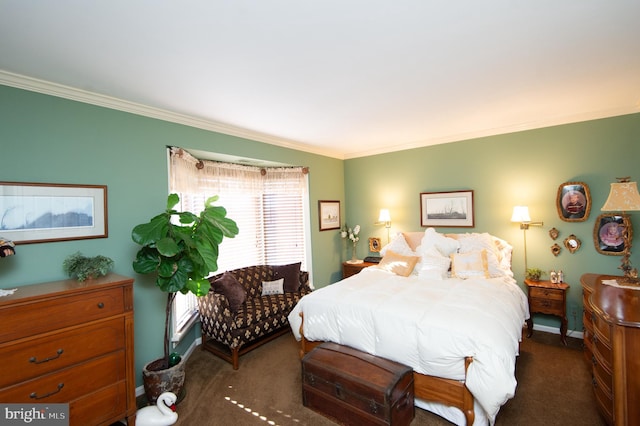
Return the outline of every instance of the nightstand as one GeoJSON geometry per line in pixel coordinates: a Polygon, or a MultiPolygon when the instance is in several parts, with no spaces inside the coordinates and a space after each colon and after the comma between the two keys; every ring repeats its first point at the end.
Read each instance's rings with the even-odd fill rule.
{"type": "Polygon", "coordinates": [[[525,279],[525,283],[528,289],[528,300],[530,317],[527,321],[528,332],[527,337],[531,337],[533,333],[533,322],[532,318],[534,313],[539,313],[553,315],[560,317],[561,321],[560,333],[562,344],[567,345],[566,337],[568,321],[566,315],[566,293],[570,286],[565,283],[553,283],[549,281],[536,281],[525,279]]]}
{"type": "Polygon", "coordinates": [[[360,272],[364,268],[378,264],[375,263],[367,262],[358,263],[354,264],[346,262],[343,262],[343,279],[356,274],[360,272]]]}

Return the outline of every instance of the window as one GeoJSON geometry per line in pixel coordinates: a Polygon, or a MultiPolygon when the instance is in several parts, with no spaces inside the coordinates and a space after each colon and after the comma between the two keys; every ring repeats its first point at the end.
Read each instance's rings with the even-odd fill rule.
{"type": "MultiPolygon", "coordinates": [[[[198,160],[180,148],[170,148],[170,192],[179,194],[181,202],[176,208],[197,213],[203,208],[206,199],[215,195],[219,196],[218,204],[227,208],[227,215],[238,224],[239,234],[233,239],[224,239],[220,247],[217,273],[241,267],[259,264],[281,264],[302,262],[301,269],[307,270],[309,249],[308,245],[310,230],[308,196],[308,181],[306,169],[299,167],[281,167],[267,168],[198,160]]],[[[173,341],[177,342],[197,317],[197,304],[195,296],[178,294],[173,307],[173,341]]]]}

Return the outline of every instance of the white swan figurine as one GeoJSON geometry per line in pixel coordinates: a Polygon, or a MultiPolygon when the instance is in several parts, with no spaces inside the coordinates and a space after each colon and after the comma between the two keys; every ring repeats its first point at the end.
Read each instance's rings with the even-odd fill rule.
{"type": "Polygon", "coordinates": [[[176,395],[171,392],[164,392],[158,397],[156,405],[144,407],[138,410],[136,416],[136,425],[141,426],[166,426],[173,425],[178,420],[178,415],[175,411],[175,403],[177,399],[176,395]]]}

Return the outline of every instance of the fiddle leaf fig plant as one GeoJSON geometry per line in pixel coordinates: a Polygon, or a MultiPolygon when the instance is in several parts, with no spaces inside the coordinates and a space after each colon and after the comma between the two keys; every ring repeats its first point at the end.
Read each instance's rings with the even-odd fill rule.
{"type": "Polygon", "coordinates": [[[211,287],[207,277],[218,269],[219,245],[224,237],[233,238],[238,234],[237,223],[226,216],[227,212],[224,207],[213,205],[220,198],[216,195],[205,200],[204,210],[198,215],[190,212],[179,212],[173,208],[179,203],[179,195],[169,194],[165,211],[152,218],[149,222],[135,226],[132,231],[132,240],[141,246],[133,263],[133,268],[138,274],[157,273],[156,285],[160,290],[167,293],[164,345],[164,369],[169,365],[169,322],[172,304],[177,292],[185,294],[190,292],[198,296],[206,295],[211,287]]]}

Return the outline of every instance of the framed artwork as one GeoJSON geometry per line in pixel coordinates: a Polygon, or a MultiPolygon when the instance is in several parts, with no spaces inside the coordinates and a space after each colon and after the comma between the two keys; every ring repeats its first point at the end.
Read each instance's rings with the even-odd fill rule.
{"type": "Polygon", "coordinates": [[[107,205],[107,187],[100,185],[86,185],[0,182],[0,235],[20,244],[99,238],[106,238],[108,234],[107,205]]]}
{"type": "Polygon", "coordinates": [[[340,215],[340,201],[318,200],[319,216],[319,230],[322,231],[340,229],[341,220],[340,215]]]}
{"type": "Polygon", "coordinates": [[[380,238],[372,237],[373,238],[369,238],[369,251],[374,253],[382,251],[381,250],[381,242],[380,238]]]}
{"type": "Polygon", "coordinates": [[[585,182],[567,182],[560,185],[557,191],[557,195],[556,204],[559,217],[563,220],[569,222],[580,222],[588,219],[591,207],[591,198],[589,188],[585,182]]]}
{"type": "Polygon", "coordinates": [[[473,198],[473,190],[467,190],[465,191],[441,192],[420,193],[421,223],[421,227],[474,227],[473,198]]]}
{"type": "Polygon", "coordinates": [[[625,247],[624,235],[625,231],[628,233],[629,246],[632,240],[632,229],[631,222],[622,215],[616,214],[601,214],[597,219],[594,226],[593,237],[596,250],[600,253],[606,255],[624,255],[625,247]]]}

